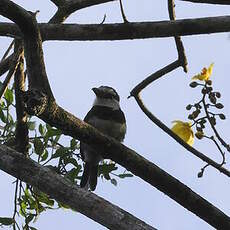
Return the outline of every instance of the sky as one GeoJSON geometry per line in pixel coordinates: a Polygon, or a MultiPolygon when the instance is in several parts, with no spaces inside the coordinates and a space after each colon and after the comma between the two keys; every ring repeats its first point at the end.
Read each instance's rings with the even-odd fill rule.
{"type": "MultiPolygon", "coordinates": [[[[212,167],[208,167],[203,178],[197,178],[197,174],[205,164],[186,150],[156,126],[146,117],[132,98],[127,99],[132,88],[146,77],[168,64],[176,60],[177,54],[173,37],[135,40],[83,42],[51,41],[43,43],[44,55],[47,73],[52,89],[58,103],[70,112],[83,119],[87,112],[91,108],[94,98],[91,88],[103,85],[113,86],[120,94],[122,108],[126,115],[128,128],[124,144],[131,148],[178,179],[224,212],[230,216],[229,197],[230,186],[229,179],[212,167]]],[[[181,68],[175,70],[145,89],[142,94],[144,102],[153,113],[171,128],[173,120],[185,120],[188,114],[184,107],[188,104],[200,99],[199,90],[190,89],[189,85],[192,76],[200,72],[202,68],[214,62],[213,76],[213,87],[221,92],[222,96],[221,102],[226,106],[223,111],[228,119],[218,123],[218,130],[228,143],[230,108],[228,99],[230,82],[228,78],[230,39],[228,32],[219,34],[188,36],[182,38],[187,55],[189,72],[185,74],[181,68]]],[[[214,229],[202,220],[150,185],[137,177],[133,177],[118,181],[117,187],[100,179],[95,193],[136,216],[157,229],[172,230],[191,230],[196,229],[209,230],[214,229]]],[[[60,230],[68,226],[81,229],[94,230],[107,229],[79,213],[61,209],[46,212],[40,216],[34,226],[40,230],[45,230],[48,226],[60,230]]],[[[167,1],[135,0],[123,0],[124,9],[128,20],[132,22],[168,20],[167,1]]],[[[83,9],[73,14],[67,19],[66,23],[100,23],[106,13],[106,23],[122,22],[118,1],[83,9]]],[[[176,1],[176,13],[177,19],[227,15],[230,10],[230,6],[223,6],[195,4],[180,1],[176,1]]],[[[1,192],[0,201],[1,205],[0,216],[11,216],[13,211],[13,178],[0,170],[1,192]]],[[[31,11],[41,10],[37,17],[38,22],[47,22],[57,9],[50,1],[41,1],[15,0],[14,2],[31,11]]],[[[216,160],[220,160],[219,154],[211,142],[195,140],[194,147],[216,160]]],[[[11,40],[0,36],[0,56],[4,53],[11,40]]],[[[225,167],[230,168],[230,162],[229,153],[225,153],[227,162],[225,167]]],[[[6,21],[2,16],[0,21],[6,21]]]]}

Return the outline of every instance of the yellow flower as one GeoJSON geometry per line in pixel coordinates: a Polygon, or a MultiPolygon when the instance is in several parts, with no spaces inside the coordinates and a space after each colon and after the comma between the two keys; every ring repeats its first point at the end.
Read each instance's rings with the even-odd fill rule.
{"type": "Polygon", "coordinates": [[[193,131],[191,127],[191,122],[185,122],[178,120],[176,120],[172,122],[174,124],[172,128],[170,129],[188,144],[192,146],[194,142],[194,136],[193,131]]]}
{"type": "Polygon", "coordinates": [[[211,63],[209,67],[207,68],[205,67],[203,68],[201,73],[196,75],[193,77],[192,76],[192,80],[196,80],[205,81],[209,80],[210,76],[211,76],[214,64],[215,63],[211,63]]]}

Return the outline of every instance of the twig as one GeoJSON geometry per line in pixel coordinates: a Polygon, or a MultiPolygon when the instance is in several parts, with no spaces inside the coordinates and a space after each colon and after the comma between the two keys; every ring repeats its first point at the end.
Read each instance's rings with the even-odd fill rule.
{"type": "MultiPolygon", "coordinates": [[[[179,60],[181,65],[186,73],[188,72],[187,65],[187,59],[185,53],[184,47],[180,36],[176,36],[174,37],[178,53],[178,60],[179,60]]],[[[174,0],[168,0],[168,8],[169,16],[170,20],[175,21],[176,18],[175,13],[175,4],[174,0]]]]}
{"type": "Polygon", "coordinates": [[[129,22],[126,17],[124,12],[123,3],[122,5],[122,0],[119,0],[120,7],[121,13],[124,23],[129,23],[129,22]]]}
{"type": "Polygon", "coordinates": [[[230,5],[230,1],[228,0],[180,0],[182,1],[189,2],[198,3],[213,4],[229,5],[230,5]]]}
{"type": "Polygon", "coordinates": [[[170,129],[163,123],[158,119],[146,108],[139,95],[135,95],[137,96],[134,96],[138,104],[141,109],[151,121],[164,131],[181,145],[187,150],[205,162],[211,165],[218,170],[218,171],[223,173],[229,177],[230,177],[230,171],[229,171],[223,167],[222,168],[222,164],[219,164],[209,158],[205,155],[186,143],[170,129]]]}
{"type": "Polygon", "coordinates": [[[114,0],[71,0],[67,1],[57,0],[52,0],[53,3],[57,6],[58,6],[58,9],[54,16],[50,19],[49,23],[60,23],[64,22],[67,18],[69,16],[76,11],[87,7],[105,3],[107,2],[116,1],[114,0]]]}
{"type": "Polygon", "coordinates": [[[1,60],[1,63],[4,59],[5,61],[5,59],[9,53],[12,48],[14,44],[14,39],[10,44],[3,56],[1,60]]]}
{"type": "Polygon", "coordinates": [[[14,54],[11,54],[11,55],[7,57],[7,58],[0,62],[0,76],[1,76],[6,72],[9,70],[11,63],[12,62],[14,58],[14,54]]]}
{"type": "Polygon", "coordinates": [[[205,94],[202,99],[202,103],[204,108],[205,113],[211,127],[217,138],[220,142],[227,150],[229,152],[230,152],[230,148],[229,144],[228,144],[222,139],[217,130],[211,121],[211,120],[207,107],[205,100],[205,94]]]}
{"type": "Polygon", "coordinates": [[[152,74],[145,79],[136,86],[133,89],[130,93],[130,96],[135,96],[139,94],[141,90],[142,90],[146,87],[151,83],[163,76],[177,68],[180,67],[180,62],[181,61],[177,60],[168,65],[156,72],[152,74]]]}
{"type": "Polygon", "coordinates": [[[13,61],[11,62],[9,71],[4,81],[1,89],[0,90],[0,101],[5,92],[9,83],[12,78],[12,77],[15,72],[19,62],[20,54],[19,52],[15,54],[14,57],[13,61]]]}

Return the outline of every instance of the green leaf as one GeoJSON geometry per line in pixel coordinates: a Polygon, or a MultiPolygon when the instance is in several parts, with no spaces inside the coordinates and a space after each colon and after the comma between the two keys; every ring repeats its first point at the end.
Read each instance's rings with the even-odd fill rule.
{"type": "Polygon", "coordinates": [[[74,139],[71,139],[70,143],[70,147],[72,150],[76,149],[77,143],[76,139],[72,138],[74,139]]]}
{"type": "Polygon", "coordinates": [[[58,206],[61,208],[69,209],[71,208],[67,205],[63,203],[59,202],[58,201],[58,206]]]}
{"type": "Polygon", "coordinates": [[[1,225],[5,225],[8,226],[13,224],[14,222],[15,224],[15,220],[12,218],[4,217],[0,217],[0,223],[1,225]]]}
{"type": "Polygon", "coordinates": [[[115,186],[117,186],[117,183],[116,178],[115,180],[114,178],[109,181],[115,186]]]}
{"type": "Polygon", "coordinates": [[[47,204],[47,205],[52,207],[54,204],[54,200],[51,199],[47,196],[49,195],[45,195],[47,194],[41,192],[38,197],[39,202],[41,202],[47,204]]]}
{"type": "Polygon", "coordinates": [[[115,165],[115,163],[108,164],[104,163],[104,164],[99,165],[99,175],[104,174],[102,175],[108,174],[113,171],[118,169],[117,168],[115,165]]]}
{"type": "Polygon", "coordinates": [[[41,161],[45,161],[48,157],[48,151],[49,150],[45,149],[42,154],[41,157],[41,161]]]}
{"type": "Polygon", "coordinates": [[[32,131],[35,130],[36,124],[36,122],[34,121],[31,121],[27,122],[28,129],[32,131]]]}
{"type": "Polygon", "coordinates": [[[0,119],[3,121],[1,122],[7,123],[7,119],[2,109],[0,109],[0,119]]]}
{"type": "Polygon", "coordinates": [[[29,226],[30,230],[38,230],[36,228],[29,226]]]}
{"type": "Polygon", "coordinates": [[[35,152],[36,154],[41,155],[42,154],[44,150],[44,146],[42,142],[39,138],[35,138],[34,140],[34,144],[35,152]]]}
{"type": "Polygon", "coordinates": [[[23,201],[21,201],[20,204],[20,210],[19,211],[20,215],[24,216],[25,218],[26,210],[26,203],[23,201]]]}
{"type": "Polygon", "coordinates": [[[68,150],[65,148],[62,147],[56,150],[56,151],[52,156],[52,158],[55,158],[62,157],[66,154],[68,150]]]}
{"type": "Polygon", "coordinates": [[[123,174],[119,174],[118,176],[123,179],[124,178],[129,177],[133,177],[133,174],[129,173],[125,173],[123,174]]]}
{"type": "Polygon", "coordinates": [[[5,94],[6,95],[4,95],[8,105],[12,104],[13,102],[13,90],[11,90],[8,88],[7,87],[5,94]]]}
{"type": "Polygon", "coordinates": [[[36,215],[32,214],[29,214],[25,219],[25,223],[28,225],[34,218],[36,215]]]}
{"type": "Polygon", "coordinates": [[[54,141],[56,144],[59,140],[61,136],[61,134],[59,135],[57,135],[54,140],[54,141]]]}
{"type": "Polygon", "coordinates": [[[55,136],[60,135],[62,134],[61,130],[53,128],[51,128],[48,126],[49,127],[46,134],[46,137],[51,137],[55,136]]]}
{"type": "Polygon", "coordinates": [[[79,167],[80,166],[77,161],[77,160],[73,158],[70,158],[66,159],[65,163],[67,164],[65,165],[70,164],[71,164],[75,166],[75,167],[79,167]]]}
{"type": "Polygon", "coordinates": [[[77,177],[78,174],[80,170],[76,168],[74,168],[70,170],[66,175],[67,179],[68,177],[73,183],[74,181],[77,177]]]}
{"type": "Polygon", "coordinates": [[[40,124],[39,125],[39,131],[42,136],[44,136],[46,132],[46,129],[44,125],[40,124]]]}

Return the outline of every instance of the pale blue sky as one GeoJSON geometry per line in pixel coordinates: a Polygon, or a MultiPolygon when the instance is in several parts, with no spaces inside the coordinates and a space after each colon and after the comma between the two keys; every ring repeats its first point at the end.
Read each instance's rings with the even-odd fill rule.
{"type": "MultiPolygon", "coordinates": [[[[104,42],[68,42],[52,41],[43,43],[46,67],[50,83],[58,103],[66,109],[82,119],[91,107],[94,97],[93,93],[90,89],[95,86],[109,85],[117,89],[120,94],[122,106],[127,118],[128,131],[124,143],[184,183],[230,216],[229,197],[230,186],[229,179],[210,167],[206,171],[202,179],[197,179],[197,174],[204,163],[188,152],[148,120],[138,107],[134,99],[127,99],[129,93],[134,86],[150,74],[173,61],[178,57],[173,38],[104,42]]],[[[183,37],[184,44],[189,64],[189,74],[185,74],[181,68],[173,72],[144,90],[143,95],[144,101],[151,111],[171,127],[171,121],[178,119],[186,119],[187,114],[184,107],[200,97],[199,92],[188,87],[192,75],[200,72],[201,68],[215,62],[212,79],[215,88],[222,92],[222,101],[226,107],[224,111],[227,117],[230,118],[229,93],[229,56],[230,42],[228,32],[220,34],[183,37]]],[[[154,188],[137,177],[117,181],[119,186],[115,187],[110,183],[99,180],[98,186],[95,193],[142,219],[149,224],[161,230],[191,230],[198,229],[207,230],[214,229],[200,219],[154,188]]],[[[40,230],[50,228],[60,230],[64,228],[73,229],[101,230],[105,228],[80,214],[67,210],[54,210],[41,215],[35,225],[40,230]]],[[[167,1],[135,0],[123,0],[126,15],[129,21],[143,21],[164,20],[168,19],[167,1]]],[[[71,16],[66,22],[77,23],[100,23],[104,15],[107,15],[105,23],[122,21],[120,14],[118,1],[81,10],[71,16]]],[[[226,15],[230,12],[230,7],[209,5],[194,4],[176,1],[176,13],[178,18],[187,18],[226,15]]],[[[0,216],[10,216],[13,210],[13,178],[0,171],[1,191],[0,201],[1,205],[0,216]]],[[[18,0],[13,1],[32,11],[40,10],[38,17],[38,22],[47,22],[54,13],[56,8],[50,1],[18,0]]],[[[219,155],[214,146],[207,141],[200,142],[196,140],[194,146],[203,151],[210,157],[219,159],[219,155]]],[[[229,137],[229,119],[218,124],[223,137],[229,137]]],[[[2,55],[10,40],[0,36],[0,54],[2,55]]],[[[227,161],[230,162],[229,156],[227,152],[227,161]]],[[[1,16],[0,21],[4,21],[1,16]]],[[[225,166],[230,167],[229,163],[225,166]]]]}

